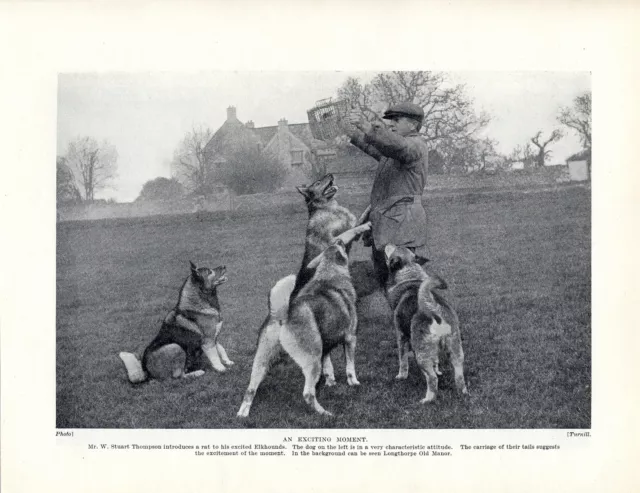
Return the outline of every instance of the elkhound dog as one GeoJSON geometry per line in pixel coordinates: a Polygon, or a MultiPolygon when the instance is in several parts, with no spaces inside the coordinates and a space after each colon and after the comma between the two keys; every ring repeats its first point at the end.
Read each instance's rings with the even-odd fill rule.
{"type": "MultiPolygon", "coordinates": [[[[347,381],[350,386],[359,385],[355,371],[355,355],[357,320],[356,307],[356,294],[349,274],[347,248],[343,240],[339,239],[306,265],[314,273],[290,303],[287,320],[280,326],[279,341],[284,349],[301,368],[305,377],[303,399],[319,414],[332,415],[318,403],[315,395],[323,364],[331,350],[338,344],[342,344],[345,352],[347,381]]],[[[243,417],[248,414],[255,391],[250,386],[238,414],[243,417]]]]}
{"type": "Polygon", "coordinates": [[[406,379],[408,375],[408,351],[413,350],[416,361],[427,381],[427,393],[421,404],[433,401],[436,397],[438,386],[439,364],[441,351],[447,353],[453,366],[456,386],[461,395],[468,393],[463,374],[463,362],[464,358],[457,315],[453,308],[436,289],[446,289],[447,285],[441,278],[426,273],[420,265],[428,260],[416,256],[412,251],[406,248],[387,245],[384,250],[389,272],[386,290],[388,300],[392,310],[397,339],[399,371],[395,379],[406,379]]]}
{"type": "MultiPolygon", "coordinates": [[[[278,281],[270,291],[268,299],[269,312],[260,329],[256,353],[253,364],[250,382],[238,415],[245,418],[248,414],[256,391],[270,367],[271,363],[281,351],[280,336],[281,328],[286,321],[289,310],[289,301],[294,298],[314,274],[314,269],[308,268],[308,263],[338,239],[342,240],[348,251],[352,242],[365,232],[370,230],[370,223],[356,226],[356,217],[347,209],[338,205],[335,195],[338,190],[334,183],[334,176],[329,174],[307,186],[298,187],[297,190],[304,196],[308,211],[308,219],[303,260],[298,275],[290,275],[278,281]]],[[[335,378],[330,358],[328,354],[323,361],[323,371],[326,386],[335,385],[335,378]]]]}
{"type": "Polygon", "coordinates": [[[141,362],[134,353],[121,352],[120,356],[126,367],[129,379],[133,383],[139,383],[149,378],[158,379],[201,376],[205,372],[201,369],[194,370],[203,352],[215,370],[223,373],[226,369],[225,365],[230,366],[234,364],[228,357],[226,351],[218,341],[223,322],[217,292],[217,287],[227,281],[225,265],[212,269],[205,267],[198,267],[191,262],[191,273],[182,286],[176,306],[165,318],[158,334],[145,349],[141,362]]]}

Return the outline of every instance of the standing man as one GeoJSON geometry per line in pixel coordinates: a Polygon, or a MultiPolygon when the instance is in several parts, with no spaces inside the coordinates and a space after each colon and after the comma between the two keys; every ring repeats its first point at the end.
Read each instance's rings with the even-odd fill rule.
{"type": "Polygon", "coordinates": [[[358,112],[351,112],[346,119],[349,124],[345,129],[353,144],[374,158],[379,162],[370,198],[370,203],[359,222],[372,221],[372,257],[375,270],[380,283],[384,286],[388,275],[384,251],[385,245],[392,243],[397,246],[409,247],[418,257],[426,257],[426,214],[421,200],[426,181],[428,162],[428,147],[418,133],[424,117],[423,109],[415,104],[407,102],[391,106],[382,117],[390,122],[386,126],[379,122],[369,123],[358,112]]]}

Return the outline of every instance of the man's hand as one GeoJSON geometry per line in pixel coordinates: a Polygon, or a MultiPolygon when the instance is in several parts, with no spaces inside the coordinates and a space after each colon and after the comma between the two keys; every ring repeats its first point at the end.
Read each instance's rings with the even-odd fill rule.
{"type": "Polygon", "coordinates": [[[365,120],[360,112],[353,110],[349,112],[346,118],[347,123],[357,128],[365,133],[369,132],[371,129],[371,123],[365,120]]]}
{"type": "Polygon", "coordinates": [[[348,137],[353,138],[357,137],[360,132],[350,121],[350,113],[344,117],[338,120],[338,124],[340,128],[348,137]]]}

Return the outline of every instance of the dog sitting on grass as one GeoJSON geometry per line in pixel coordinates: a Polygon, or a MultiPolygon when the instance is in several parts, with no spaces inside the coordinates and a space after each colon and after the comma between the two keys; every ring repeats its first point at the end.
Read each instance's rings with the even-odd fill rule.
{"type": "Polygon", "coordinates": [[[212,269],[205,267],[198,267],[191,262],[191,271],[181,288],[177,304],[165,318],[158,334],[145,349],[141,362],[134,353],[122,352],[119,355],[125,366],[129,380],[133,383],[139,383],[151,378],[156,379],[197,377],[204,374],[203,369],[195,369],[203,352],[217,372],[224,372],[226,367],[234,364],[228,357],[226,351],[218,341],[223,322],[217,292],[217,287],[227,281],[225,265],[212,269]]]}

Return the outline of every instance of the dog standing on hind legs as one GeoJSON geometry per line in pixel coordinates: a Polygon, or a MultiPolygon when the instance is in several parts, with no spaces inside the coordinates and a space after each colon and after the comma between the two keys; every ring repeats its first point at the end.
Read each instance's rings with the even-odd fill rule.
{"type": "Polygon", "coordinates": [[[408,248],[388,244],[384,251],[389,273],[386,289],[387,298],[392,310],[397,339],[399,369],[396,379],[402,380],[408,377],[408,352],[413,350],[416,361],[427,382],[427,393],[421,403],[433,402],[437,397],[440,354],[444,353],[448,356],[453,367],[456,388],[461,395],[468,395],[463,370],[464,355],[461,342],[459,322],[456,312],[443,296],[434,290],[447,288],[446,283],[438,277],[426,273],[420,265],[428,260],[418,257],[408,248]]]}
{"type": "Polygon", "coordinates": [[[217,372],[224,372],[226,367],[235,364],[228,357],[226,352],[218,340],[223,323],[217,292],[217,287],[227,281],[225,265],[214,268],[198,267],[191,262],[191,272],[181,287],[178,302],[165,318],[158,334],[145,349],[141,361],[134,353],[122,352],[119,355],[125,365],[129,380],[133,383],[139,383],[151,378],[157,379],[198,377],[205,373],[202,369],[194,369],[203,352],[217,372]]]}
{"type": "Polygon", "coordinates": [[[332,415],[320,405],[316,397],[316,387],[329,354],[336,345],[343,345],[345,354],[347,381],[350,386],[359,385],[355,370],[355,356],[357,321],[355,290],[349,273],[348,260],[345,243],[339,238],[334,244],[330,246],[308,264],[307,268],[313,271],[313,275],[290,302],[286,320],[279,324],[279,332],[272,331],[270,336],[264,333],[260,337],[273,337],[270,341],[261,338],[254,362],[250,384],[238,414],[239,418],[248,416],[255,393],[269,367],[269,351],[273,351],[279,343],[301,369],[305,377],[303,396],[306,403],[320,415],[332,415]]]}
{"type": "MultiPolygon", "coordinates": [[[[256,353],[254,357],[250,381],[241,407],[238,413],[239,417],[247,417],[256,392],[275,358],[281,353],[280,330],[287,319],[289,308],[289,303],[313,276],[315,269],[309,269],[307,264],[338,239],[345,243],[347,255],[352,242],[370,229],[370,224],[358,225],[356,217],[347,209],[339,205],[335,198],[338,188],[334,183],[333,174],[328,174],[310,185],[298,187],[298,192],[304,197],[308,212],[308,219],[305,240],[305,251],[298,275],[290,275],[279,280],[270,291],[268,298],[269,312],[259,331],[256,353]]],[[[325,386],[335,385],[335,378],[330,356],[327,353],[322,362],[322,373],[325,378],[325,386]]]]}

